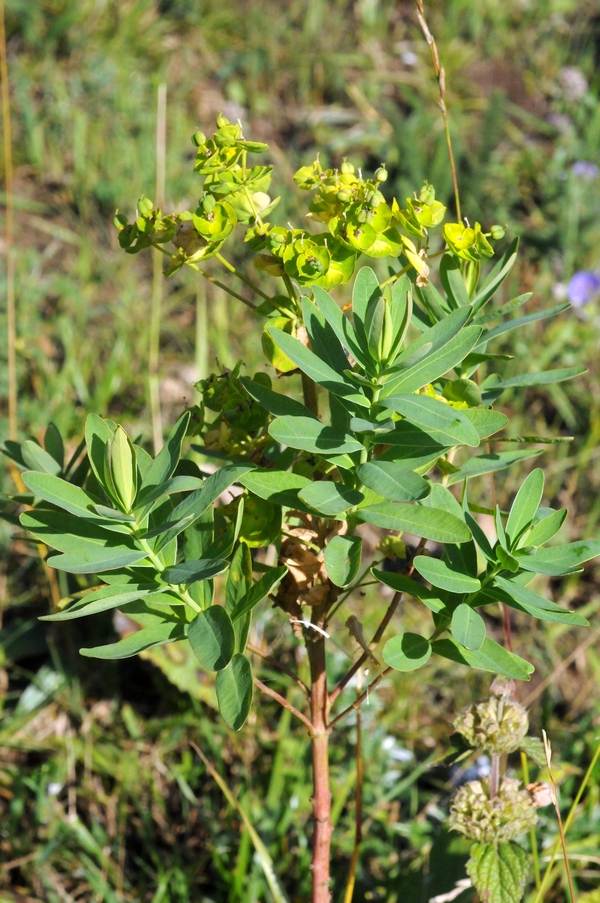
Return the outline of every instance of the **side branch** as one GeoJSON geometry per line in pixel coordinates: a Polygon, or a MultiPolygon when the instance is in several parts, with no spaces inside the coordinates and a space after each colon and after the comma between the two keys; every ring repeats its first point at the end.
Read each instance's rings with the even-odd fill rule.
{"type": "Polygon", "coordinates": [[[376,677],[361,695],[350,705],[333,719],[328,725],[328,730],[331,731],[336,725],[340,721],[353,710],[358,710],[362,703],[386,676],[392,671],[392,667],[388,667],[376,677]]]}
{"type": "Polygon", "coordinates": [[[269,655],[263,652],[258,648],[252,644],[248,643],[246,648],[253,654],[255,654],[273,667],[283,672],[302,690],[309,699],[310,693],[309,689],[302,679],[293,671],[285,665],[269,655]]]}
{"type": "MultiPolygon", "coordinates": [[[[402,593],[396,592],[393,597],[386,613],[375,633],[369,645],[371,647],[375,647],[381,639],[395,612],[402,597],[402,593]]],[[[331,705],[334,702],[356,673],[369,659],[368,653],[363,653],[355,663],[351,667],[335,689],[331,693],[329,699],[331,705]]],[[[336,719],[331,724],[335,723],[336,719]]]]}
{"type": "Polygon", "coordinates": [[[283,696],[263,683],[260,679],[254,676],[254,683],[261,691],[275,700],[283,707],[287,709],[306,726],[312,735],[313,730],[313,725],[309,719],[283,696]]]}

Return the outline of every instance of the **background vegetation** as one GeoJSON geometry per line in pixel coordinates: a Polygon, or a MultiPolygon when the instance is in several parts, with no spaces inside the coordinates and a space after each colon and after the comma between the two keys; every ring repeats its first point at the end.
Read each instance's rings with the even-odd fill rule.
{"type": "MultiPolygon", "coordinates": [[[[167,84],[167,207],[185,207],[196,192],[190,136],[197,127],[209,131],[217,111],[242,120],[252,138],[268,141],[278,177],[279,221],[297,220],[298,196],[291,179],[294,168],[315,158],[338,163],[344,154],[369,171],[386,160],[392,185],[405,198],[427,177],[451,206],[451,183],[433,72],[410,2],[306,0],[277,4],[264,0],[36,0],[9,0],[7,26],[16,175],[19,433],[40,438],[50,418],[77,443],[87,411],[117,418],[132,432],[151,437],[148,397],[148,326],[152,292],[152,259],[122,255],[111,222],[116,206],[131,215],[137,196],[154,193],[157,88],[167,84]]],[[[167,649],[144,660],[91,664],[77,656],[81,635],[36,622],[50,604],[50,589],[34,550],[8,522],[0,525],[0,901],[145,901],[158,903],[252,903],[270,898],[247,831],[189,745],[195,740],[218,769],[265,841],[292,903],[306,899],[310,819],[308,746],[301,730],[263,703],[264,719],[234,736],[215,717],[211,692],[191,662],[167,649]]],[[[545,308],[576,289],[575,273],[599,271],[600,16],[593,0],[450,0],[431,4],[429,15],[446,71],[449,109],[465,215],[508,224],[508,236],[521,235],[523,253],[511,295],[534,289],[534,309],[545,308]]],[[[468,685],[455,668],[436,664],[428,695],[409,674],[388,679],[364,711],[367,821],[355,900],[424,901],[451,888],[462,875],[467,845],[443,829],[454,775],[444,764],[454,712],[486,692],[485,676],[468,685]]],[[[598,358],[599,304],[591,277],[585,301],[549,323],[532,324],[506,341],[506,373],[582,363],[590,372],[573,383],[525,392],[509,402],[516,435],[573,435],[575,441],[547,447],[547,501],[569,507],[572,535],[595,535],[600,514],[600,364],[598,358]]],[[[561,803],[566,811],[599,741],[600,567],[591,565],[582,577],[552,582],[554,598],[579,607],[593,623],[588,631],[515,619],[515,651],[526,648],[538,671],[522,693],[537,733],[545,726],[561,764],[561,803]]],[[[215,366],[257,361],[257,337],[242,307],[219,291],[202,289],[183,272],[164,285],[160,356],[160,397],[165,426],[194,398],[193,381],[215,366]]],[[[597,766],[568,839],[579,903],[599,903],[600,770],[597,766]]],[[[341,889],[352,845],[354,731],[334,753],[338,840],[334,868],[341,889]]],[[[544,810],[542,862],[557,833],[550,810],[544,810]]],[[[271,644],[277,644],[277,616],[266,609],[261,628],[271,644]]],[[[548,901],[567,900],[561,869],[556,867],[548,901]]],[[[510,500],[516,476],[496,481],[499,503],[510,500]]],[[[115,635],[112,620],[96,621],[97,640],[115,635]]],[[[0,357],[0,399],[8,391],[5,358],[0,357]]],[[[7,435],[7,406],[0,400],[0,436],[7,435]]],[[[365,598],[363,617],[368,623],[375,596],[365,598]]]]}

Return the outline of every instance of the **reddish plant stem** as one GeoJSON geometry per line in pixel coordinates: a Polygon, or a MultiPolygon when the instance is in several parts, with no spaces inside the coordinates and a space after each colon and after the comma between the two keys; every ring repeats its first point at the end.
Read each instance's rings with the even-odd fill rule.
{"type": "Polygon", "coordinates": [[[279,693],[266,685],[262,681],[256,677],[254,677],[254,683],[262,692],[278,702],[283,707],[287,709],[306,726],[311,734],[313,730],[313,725],[309,719],[283,696],[279,693]]]}
{"type": "MultiPolygon", "coordinates": [[[[312,801],[313,805],[314,823],[313,856],[311,865],[312,873],[312,903],[330,903],[330,855],[332,830],[331,819],[331,797],[328,752],[329,734],[328,725],[329,703],[327,684],[325,638],[316,631],[307,628],[304,632],[310,667],[311,685],[312,755],[314,788],[312,801]]],[[[313,610],[313,623],[322,627],[326,614],[326,605],[313,610]]]]}
{"type": "Polygon", "coordinates": [[[247,650],[261,658],[273,667],[281,671],[287,675],[292,679],[308,698],[310,693],[309,689],[301,678],[296,673],[281,662],[269,655],[250,643],[246,645],[247,650]]]}

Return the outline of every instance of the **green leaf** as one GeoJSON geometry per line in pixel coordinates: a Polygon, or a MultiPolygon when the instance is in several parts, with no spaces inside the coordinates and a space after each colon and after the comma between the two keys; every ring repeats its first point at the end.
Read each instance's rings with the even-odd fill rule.
{"type": "Polygon", "coordinates": [[[86,547],[82,546],[79,551],[50,556],[47,560],[48,566],[74,574],[93,574],[130,566],[144,559],[147,553],[143,551],[116,546],[103,547],[91,544],[86,547]]]}
{"type": "Polygon", "coordinates": [[[465,512],[465,521],[471,530],[474,540],[481,551],[490,563],[496,563],[496,557],[489,540],[481,527],[469,512],[465,512]]]}
{"type": "Polygon", "coordinates": [[[386,502],[379,504],[365,507],[357,510],[357,517],[361,520],[389,530],[398,530],[410,532],[427,539],[444,543],[449,542],[454,543],[467,542],[471,537],[470,530],[463,521],[448,512],[432,508],[400,502],[386,502]]]}
{"type": "Polygon", "coordinates": [[[269,427],[269,433],[277,442],[290,447],[324,455],[347,453],[351,453],[363,450],[363,445],[350,435],[337,432],[333,428],[325,426],[313,418],[290,416],[284,416],[276,419],[269,427]]]}
{"type": "Polygon", "coordinates": [[[96,522],[103,519],[93,511],[93,506],[102,504],[102,500],[91,496],[79,487],[67,482],[56,476],[26,470],[22,475],[23,482],[35,495],[79,517],[96,522]]]}
{"type": "Polygon", "coordinates": [[[413,564],[418,573],[434,586],[449,592],[458,594],[475,592],[481,588],[480,580],[452,569],[444,560],[421,555],[414,558],[413,564]]]}
{"type": "Polygon", "coordinates": [[[448,478],[448,485],[453,485],[467,478],[472,478],[505,469],[516,463],[535,457],[542,453],[546,449],[528,449],[516,451],[493,453],[471,457],[459,468],[458,472],[450,474],[448,478]]]}
{"type": "Polygon", "coordinates": [[[375,439],[377,444],[384,444],[390,447],[377,457],[377,461],[392,461],[407,469],[425,471],[439,458],[448,451],[448,447],[435,442],[425,431],[403,419],[398,423],[393,431],[375,439]]]}
{"type": "Polygon", "coordinates": [[[253,683],[251,665],[247,658],[242,653],[236,653],[227,667],[217,673],[216,686],[217,697],[220,713],[228,727],[235,731],[240,730],[247,718],[251,706],[253,690],[253,683]]]}
{"type": "Polygon", "coordinates": [[[448,488],[439,483],[433,483],[431,487],[431,492],[427,499],[422,503],[427,506],[444,510],[454,515],[463,521],[464,514],[460,504],[448,488]]]}
{"type": "Polygon", "coordinates": [[[46,430],[44,438],[44,449],[49,453],[59,466],[59,472],[64,468],[64,445],[60,432],[54,423],[50,422],[46,430]]]}
{"type": "Polygon", "coordinates": [[[530,525],[537,512],[544,491],[544,474],[542,468],[535,468],[527,477],[518,491],[511,508],[506,526],[506,532],[512,547],[524,529],[530,525]]]}
{"type": "Polygon", "coordinates": [[[438,598],[439,594],[432,590],[404,575],[372,568],[371,572],[376,579],[391,588],[396,592],[404,593],[420,601],[433,612],[437,613],[441,611],[445,608],[445,603],[438,598]]]}
{"type": "Polygon", "coordinates": [[[140,488],[140,502],[149,490],[153,490],[165,483],[173,474],[180,458],[182,444],[187,432],[190,416],[190,412],[185,412],[178,420],[174,426],[164,446],[156,457],[145,475],[140,488]]]}
{"type": "Polygon", "coordinates": [[[159,592],[159,586],[151,584],[143,584],[141,585],[113,585],[105,586],[98,590],[84,595],[81,599],[69,608],[51,615],[41,616],[39,620],[52,621],[66,621],[87,616],[116,608],[120,608],[130,602],[159,592]]]}
{"type": "Polygon", "coordinates": [[[369,361],[368,355],[361,349],[355,332],[350,320],[346,317],[333,298],[322,288],[314,285],[313,292],[317,306],[335,333],[342,346],[346,347],[357,360],[364,364],[369,361]]]}
{"type": "Polygon", "coordinates": [[[539,737],[527,736],[521,740],[519,749],[526,753],[527,757],[531,759],[539,767],[544,767],[547,763],[543,741],[539,737]]]}
{"type": "Polygon", "coordinates": [[[440,280],[448,298],[453,308],[464,307],[469,305],[470,301],[468,291],[461,273],[459,260],[452,254],[447,253],[442,256],[439,270],[440,280]]]}
{"type": "Polygon", "coordinates": [[[86,420],[85,431],[85,437],[89,461],[93,472],[101,486],[104,487],[105,483],[105,472],[106,450],[108,444],[112,439],[113,435],[113,431],[106,421],[95,414],[89,414],[86,420]]]}
{"type": "Polygon", "coordinates": [[[109,660],[121,659],[131,657],[154,646],[161,645],[183,639],[185,635],[185,629],[184,625],[169,622],[142,629],[128,635],[116,643],[90,648],[83,648],[79,650],[80,654],[87,657],[109,660]]]}
{"type": "Polygon", "coordinates": [[[269,334],[278,346],[303,372],[320,385],[334,394],[346,398],[363,407],[368,407],[369,403],[366,397],[357,391],[357,387],[345,379],[299,341],[276,327],[272,327],[268,329],[269,334]]]}
{"type": "Polygon", "coordinates": [[[561,528],[568,513],[567,509],[555,510],[549,515],[534,524],[526,539],[526,546],[541,546],[554,536],[561,528]]]}
{"type": "Polygon", "coordinates": [[[389,372],[382,393],[382,397],[398,394],[411,393],[436,380],[458,365],[474,347],[480,335],[481,327],[475,326],[464,326],[470,315],[470,310],[463,308],[454,312],[425,332],[400,355],[389,372]],[[428,344],[432,345],[426,356],[414,363],[409,363],[416,353],[428,344]]]}
{"type": "Polygon", "coordinates": [[[519,903],[523,897],[529,871],[529,855],[514,841],[496,844],[475,844],[471,849],[471,856],[467,864],[467,871],[480,898],[488,903],[519,903]]]}
{"type": "Polygon", "coordinates": [[[26,467],[32,470],[48,474],[57,475],[61,472],[61,466],[52,455],[38,444],[32,440],[27,440],[21,444],[21,451],[22,459],[26,467]]]}
{"type": "Polygon", "coordinates": [[[132,550],[137,549],[128,531],[116,535],[111,529],[105,529],[101,521],[84,520],[56,508],[49,510],[40,506],[21,515],[20,522],[30,533],[47,545],[62,552],[75,552],[90,545],[103,546],[116,546],[126,547],[132,550]]]}
{"type": "Polygon", "coordinates": [[[307,477],[287,471],[267,470],[256,469],[243,476],[239,482],[254,494],[275,504],[294,507],[298,504],[298,491],[308,486],[311,482],[307,477]]]}
{"type": "Polygon", "coordinates": [[[229,615],[223,607],[218,605],[213,605],[196,616],[189,626],[188,638],[193,651],[201,666],[210,671],[220,671],[228,665],[234,655],[235,647],[235,638],[233,625],[229,615]]]}
{"type": "Polygon", "coordinates": [[[354,328],[359,344],[368,358],[370,355],[365,326],[367,314],[370,305],[381,293],[379,283],[373,270],[367,266],[363,266],[359,271],[355,280],[352,297],[352,307],[354,328]]]}
{"type": "Polygon", "coordinates": [[[443,445],[464,445],[475,447],[479,445],[479,436],[475,427],[462,411],[427,395],[405,394],[386,398],[381,402],[385,407],[393,410],[403,416],[412,423],[425,430],[436,441],[443,445]]]}
{"type": "Polygon", "coordinates": [[[481,325],[501,318],[522,306],[532,297],[533,292],[527,292],[512,299],[499,307],[497,307],[487,314],[475,317],[475,321],[481,325]]]}
{"type": "Polygon", "coordinates": [[[240,381],[250,396],[261,404],[267,411],[276,416],[298,416],[313,417],[309,409],[299,402],[288,396],[281,393],[275,392],[265,386],[246,377],[240,377],[240,381]]]}
{"type": "Polygon", "coordinates": [[[347,488],[344,484],[328,480],[312,482],[298,493],[300,499],[323,515],[333,517],[361,503],[365,496],[359,491],[347,488]]]}
{"type": "Polygon", "coordinates": [[[368,488],[387,499],[394,501],[413,501],[425,498],[431,492],[431,484],[420,476],[398,463],[377,460],[360,465],[357,469],[357,474],[359,478],[368,488]]]}
{"type": "MultiPolygon", "coordinates": [[[[136,500],[135,511],[139,520],[143,518],[157,501],[172,495],[183,492],[190,492],[202,488],[205,481],[198,477],[180,475],[169,479],[155,486],[149,486],[144,490],[140,491],[136,500]]],[[[98,505],[96,510],[100,510],[98,505]]]]}
{"type": "Polygon", "coordinates": [[[443,657],[468,666],[498,674],[518,680],[529,680],[534,668],[526,661],[487,637],[478,651],[469,650],[459,644],[455,639],[448,637],[432,643],[433,652],[443,657]]]}
{"type": "Polygon", "coordinates": [[[518,251],[519,239],[515,238],[503,256],[495,265],[484,282],[480,291],[476,294],[471,303],[474,312],[479,311],[495,293],[499,287],[509,274],[516,260],[518,251]]]}
{"type": "Polygon", "coordinates": [[[519,569],[519,564],[516,558],[504,549],[502,545],[498,544],[495,550],[498,561],[502,568],[516,574],[519,569]]]}
{"type": "Polygon", "coordinates": [[[231,618],[234,623],[248,613],[278,585],[287,572],[286,566],[280,566],[271,568],[261,576],[261,577],[236,603],[231,612],[231,618]]]}
{"type": "Polygon", "coordinates": [[[428,640],[417,634],[407,632],[390,638],[386,643],[382,652],[383,659],[386,664],[396,670],[406,672],[416,670],[426,663],[431,656],[432,648],[428,640]]]}
{"type": "Polygon", "coordinates": [[[575,612],[568,611],[552,601],[540,596],[518,583],[500,576],[496,576],[494,582],[509,598],[502,595],[499,600],[528,613],[541,620],[578,626],[589,626],[588,620],[575,612]]]}
{"type": "Polygon", "coordinates": [[[508,417],[502,413],[484,408],[471,408],[462,410],[463,415],[473,424],[481,440],[485,439],[504,428],[509,421],[508,417]]]}
{"type": "Polygon", "coordinates": [[[556,306],[521,317],[506,321],[494,328],[483,333],[477,347],[483,346],[489,341],[516,328],[521,328],[529,323],[554,316],[571,307],[570,301],[565,301],[556,306]]]}
{"type": "Polygon", "coordinates": [[[174,508],[166,520],[159,526],[151,530],[146,534],[146,538],[160,536],[160,540],[155,547],[155,551],[159,551],[184,530],[193,524],[213,503],[220,495],[248,471],[253,469],[253,465],[226,465],[208,477],[203,487],[193,492],[174,508]]]}
{"type": "Polygon", "coordinates": [[[161,577],[168,583],[172,585],[188,585],[197,581],[206,580],[211,578],[223,572],[228,566],[228,562],[222,559],[202,559],[193,561],[184,561],[177,565],[167,568],[161,573],[161,577]]]}
{"type": "Polygon", "coordinates": [[[557,383],[568,380],[581,375],[587,372],[587,368],[574,367],[570,367],[532,373],[524,373],[498,382],[482,383],[482,389],[494,392],[497,390],[503,390],[516,387],[527,387],[548,385],[557,383]]]}
{"type": "Polygon", "coordinates": [[[519,566],[528,571],[553,576],[560,576],[571,572],[585,562],[600,555],[600,542],[591,540],[585,540],[568,544],[539,549],[534,554],[518,554],[519,566]]]}
{"type": "Polygon", "coordinates": [[[329,578],[335,586],[344,588],[353,583],[359,572],[362,548],[362,539],[358,536],[346,536],[336,535],[330,540],[325,549],[324,556],[325,565],[329,578]]]}
{"type": "Polygon", "coordinates": [[[463,646],[472,651],[476,651],[480,649],[486,637],[486,628],[485,623],[480,614],[469,605],[465,603],[460,603],[452,614],[451,627],[450,627],[453,637],[463,646]]]}
{"type": "Polygon", "coordinates": [[[343,374],[344,370],[348,368],[348,360],[334,329],[329,324],[319,309],[308,298],[304,297],[302,303],[303,321],[308,333],[312,350],[318,358],[328,364],[336,374],[343,374]]]}

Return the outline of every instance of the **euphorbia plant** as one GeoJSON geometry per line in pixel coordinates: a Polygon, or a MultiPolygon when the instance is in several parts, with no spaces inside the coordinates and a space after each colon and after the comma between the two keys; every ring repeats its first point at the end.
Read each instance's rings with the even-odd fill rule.
{"type": "MultiPolygon", "coordinates": [[[[295,174],[299,188],[312,192],[308,213],[320,232],[279,226],[266,221],[276,204],[268,195],[272,167],[248,165],[248,155],[264,151],[267,146],[244,139],[241,127],[220,116],[213,139],[194,134],[202,192],[197,209],[167,215],[141,197],[133,224],[117,214],[120,244],[129,253],[155,247],[169,257],[167,275],[186,265],[217,282],[211,260],[242,280],[239,291],[223,286],[252,309],[262,333],[267,366],[250,376],[240,365],[200,382],[201,405],[183,413],[155,459],[114,422],[90,414],[85,428],[85,460],[66,463],[57,430],[48,430],[45,450],[31,440],[6,450],[22,467],[32,506],[20,520],[35,538],[58,551],[47,563],[70,574],[90,575],[90,584],[46,620],[63,621],[119,608],[141,628],[111,645],[80,650],[86,656],[116,660],[164,643],[189,642],[201,666],[215,675],[219,711],[231,729],[242,730],[257,688],[292,711],[305,727],[311,741],[314,779],[313,903],[330,901],[331,796],[327,747],[336,728],[390,671],[425,670],[432,655],[519,681],[528,679],[534,666],[488,636],[483,611],[502,605],[547,621],[585,626],[585,619],[528,588],[535,575],[571,574],[600,551],[600,542],[580,542],[544,548],[562,526],[566,512],[542,507],[544,472],[535,468],[522,485],[508,513],[470,503],[468,481],[540,454],[541,448],[479,454],[480,445],[507,426],[508,416],[492,408],[506,389],[561,381],[582,372],[573,368],[501,378],[493,339],[530,321],[561,312],[566,304],[515,319],[507,316],[531,297],[525,294],[500,306],[490,304],[515,263],[516,240],[484,277],[481,264],[494,255],[493,242],[503,238],[503,228],[443,222],[446,212],[429,183],[403,204],[386,193],[387,172],[383,165],[368,179],[346,160],[336,169],[323,169],[318,160],[295,174]],[[266,598],[279,609],[282,625],[289,624],[289,646],[304,642],[310,667],[304,676],[271,656],[268,663],[301,688],[307,703],[300,708],[260,679],[261,651],[250,645],[252,618],[259,618],[266,598]],[[335,685],[328,670],[329,636],[342,605],[364,649],[335,685]],[[355,603],[361,585],[374,579],[394,591],[373,637],[364,641],[355,603]],[[263,275],[260,286],[221,255],[239,223],[246,227],[245,241],[257,268],[276,280],[271,289],[263,275]],[[351,704],[343,703],[342,692],[384,639],[382,670],[351,704]],[[423,606],[420,633],[390,629],[401,600],[423,606]],[[383,537],[375,556],[362,553],[361,524],[379,527],[383,537]],[[329,291],[353,279],[352,303],[342,308],[329,291]],[[187,435],[211,466],[180,457],[187,435]],[[356,266],[365,259],[392,259],[384,279],[368,265],[356,266]],[[490,539],[477,520],[481,512],[493,515],[497,539],[490,539]],[[278,563],[269,565],[252,550],[274,546],[278,563]],[[433,266],[439,265],[439,289],[432,280],[433,266]]],[[[493,835],[478,858],[499,856],[493,835]]]]}

